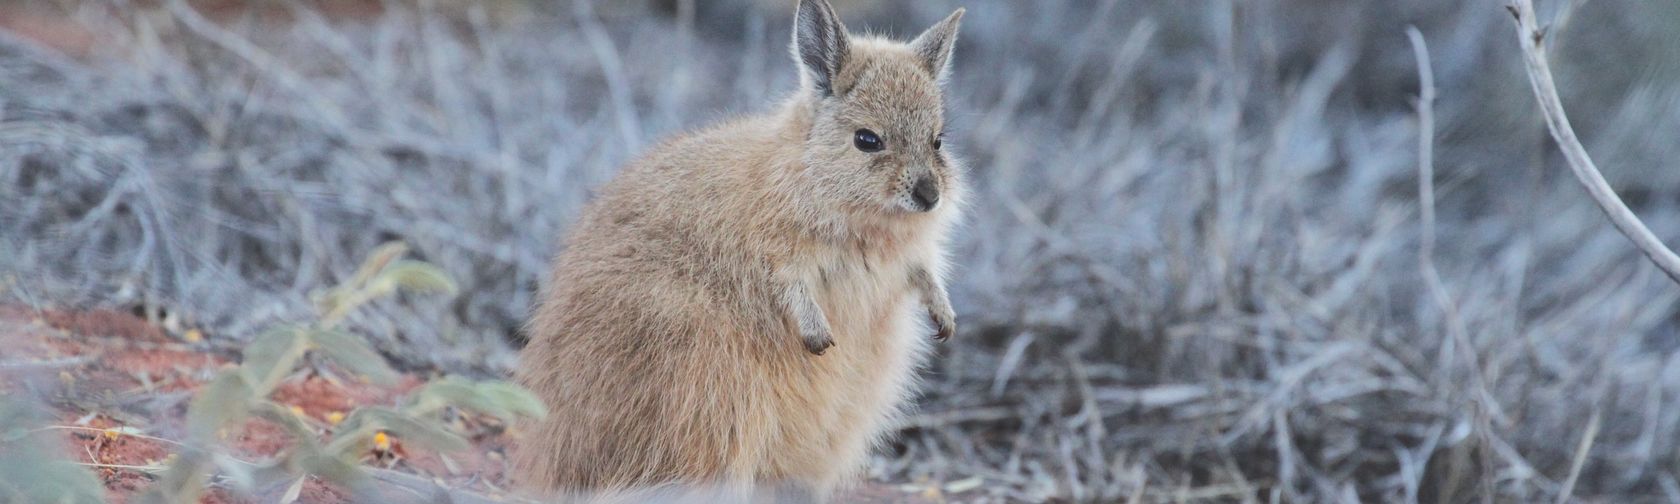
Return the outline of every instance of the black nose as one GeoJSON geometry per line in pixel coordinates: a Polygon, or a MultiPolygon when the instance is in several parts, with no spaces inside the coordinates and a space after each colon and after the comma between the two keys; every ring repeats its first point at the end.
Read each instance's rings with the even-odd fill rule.
{"type": "Polygon", "coordinates": [[[932,178],[925,177],[919,179],[914,186],[911,194],[916,203],[920,206],[922,211],[930,210],[939,202],[939,190],[936,184],[932,178]]]}

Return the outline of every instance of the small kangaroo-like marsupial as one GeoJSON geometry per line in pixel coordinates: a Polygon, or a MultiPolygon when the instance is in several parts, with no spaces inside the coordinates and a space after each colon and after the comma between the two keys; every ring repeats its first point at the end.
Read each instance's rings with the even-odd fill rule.
{"type": "Polygon", "coordinates": [[[821,500],[858,475],[868,452],[901,416],[931,342],[955,333],[954,313],[944,287],[944,243],[965,195],[961,169],[942,143],[945,121],[943,90],[962,9],[907,43],[849,34],[826,0],[801,0],[797,10],[792,51],[802,74],[800,89],[772,110],[669,139],[636,159],[600,191],[571,232],[531,321],[518,372],[519,380],[545,400],[552,414],[527,428],[514,462],[521,484],[535,491],[564,495],[620,495],[676,488],[720,488],[762,500],[821,500]]]}

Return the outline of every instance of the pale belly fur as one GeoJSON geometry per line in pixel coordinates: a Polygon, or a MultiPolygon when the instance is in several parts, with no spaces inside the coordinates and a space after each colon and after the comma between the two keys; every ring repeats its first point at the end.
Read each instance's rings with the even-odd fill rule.
{"type": "Polygon", "coordinates": [[[868,272],[831,270],[824,288],[815,295],[830,324],[836,346],[820,357],[797,352],[785,355],[787,374],[777,383],[768,384],[760,418],[777,426],[765,454],[767,462],[754,480],[776,480],[790,477],[810,482],[823,491],[855,481],[869,453],[900,418],[916,386],[916,370],[921,367],[930,348],[930,331],[925,325],[925,309],[909,287],[901,265],[885,268],[877,267],[868,272]]]}

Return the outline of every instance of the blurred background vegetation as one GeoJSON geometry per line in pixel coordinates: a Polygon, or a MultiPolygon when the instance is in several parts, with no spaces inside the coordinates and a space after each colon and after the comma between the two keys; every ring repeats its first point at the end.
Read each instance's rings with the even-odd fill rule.
{"type": "MultiPolygon", "coordinates": [[[[1512,20],[1498,2],[835,0],[849,27],[909,37],[959,5],[968,8],[954,64],[951,147],[967,161],[976,195],[958,244],[952,290],[964,332],[934,359],[916,414],[870,467],[880,481],[984,481],[968,498],[1036,501],[1187,500],[1544,500],[1570,495],[1614,501],[1680,499],[1680,339],[1676,289],[1613,230],[1570,177],[1546,134],[1521,69],[1512,20]],[[1450,303],[1436,303],[1420,277],[1414,56],[1404,31],[1415,24],[1427,40],[1437,84],[1435,257],[1450,303]]],[[[397,239],[456,279],[463,294],[449,298],[401,295],[373,302],[343,321],[404,369],[506,375],[558,240],[594,188],[643,147],[684,129],[765,108],[797,82],[786,49],[792,0],[448,1],[23,0],[0,5],[0,297],[29,306],[128,306],[212,329],[212,344],[236,347],[269,326],[311,317],[310,292],[337,284],[378,244],[397,239]]],[[[1680,236],[1680,2],[1544,1],[1540,9],[1568,111],[1614,187],[1669,244],[1680,236]]]]}

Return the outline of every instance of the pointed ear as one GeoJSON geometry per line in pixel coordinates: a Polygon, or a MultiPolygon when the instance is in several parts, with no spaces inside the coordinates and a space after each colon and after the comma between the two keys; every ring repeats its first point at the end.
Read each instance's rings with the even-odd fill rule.
{"type": "Polygon", "coordinates": [[[845,28],[827,0],[800,0],[798,6],[794,24],[793,49],[794,56],[801,66],[802,84],[813,87],[824,97],[833,95],[834,90],[833,81],[847,59],[849,52],[849,37],[845,28]]]}
{"type": "Polygon", "coordinates": [[[966,9],[959,8],[945,19],[927,30],[914,39],[910,44],[911,49],[922,58],[925,65],[938,81],[943,82],[947,76],[950,62],[961,19],[966,9]]]}

